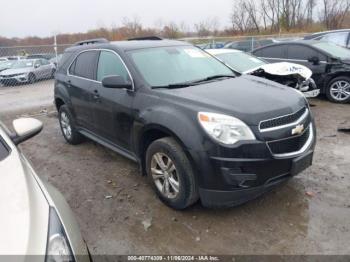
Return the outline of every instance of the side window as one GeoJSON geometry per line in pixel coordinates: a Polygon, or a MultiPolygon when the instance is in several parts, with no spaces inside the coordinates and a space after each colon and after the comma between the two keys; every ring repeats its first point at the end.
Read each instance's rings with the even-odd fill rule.
{"type": "Polygon", "coordinates": [[[259,57],[274,58],[286,58],[285,55],[286,51],[285,53],[286,46],[284,45],[280,45],[282,46],[274,46],[263,48],[254,52],[254,55],[259,57]]]}
{"type": "Polygon", "coordinates": [[[86,78],[88,79],[95,80],[95,68],[98,55],[98,51],[87,51],[78,55],[76,59],[72,64],[69,70],[70,74],[80,77],[86,78]]]}
{"type": "Polygon", "coordinates": [[[45,59],[41,59],[41,64],[44,65],[48,65],[49,63],[49,61],[45,59]]]}
{"type": "Polygon", "coordinates": [[[39,60],[35,60],[34,66],[37,67],[37,66],[41,66],[41,61],[39,60]]]}
{"type": "Polygon", "coordinates": [[[105,51],[101,51],[98,63],[97,76],[97,81],[102,81],[103,78],[110,75],[117,75],[122,76],[125,80],[127,82],[131,81],[130,80],[128,73],[128,72],[120,58],[115,54],[113,52],[105,51]]]}
{"type": "Polygon", "coordinates": [[[346,47],[345,46],[347,45],[348,33],[349,32],[341,32],[337,33],[334,33],[328,34],[320,38],[320,40],[332,42],[338,45],[346,47]]]}
{"type": "Polygon", "coordinates": [[[314,57],[320,57],[318,58],[322,61],[326,61],[326,57],[322,54],[313,49],[306,46],[298,45],[289,45],[288,48],[288,59],[308,60],[309,58],[314,57]]]}

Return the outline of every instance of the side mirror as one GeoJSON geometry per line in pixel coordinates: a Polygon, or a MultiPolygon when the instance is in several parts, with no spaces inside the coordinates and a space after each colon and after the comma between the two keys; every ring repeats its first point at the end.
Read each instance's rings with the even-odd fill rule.
{"type": "Polygon", "coordinates": [[[125,88],[126,89],[130,89],[132,88],[132,84],[127,82],[123,77],[116,75],[110,75],[112,76],[107,76],[102,79],[102,85],[107,88],[116,88],[121,89],[125,88]]]}
{"type": "Polygon", "coordinates": [[[33,137],[39,133],[40,133],[43,127],[43,126],[42,122],[36,119],[32,118],[20,118],[13,121],[13,126],[15,133],[12,137],[12,140],[15,145],[17,145],[33,137]]]}
{"type": "Polygon", "coordinates": [[[320,61],[319,58],[320,57],[314,56],[309,58],[308,57],[308,61],[314,64],[314,65],[318,65],[320,61]]]}
{"type": "Polygon", "coordinates": [[[34,66],[35,68],[39,68],[40,66],[40,64],[35,64],[34,66]]]}

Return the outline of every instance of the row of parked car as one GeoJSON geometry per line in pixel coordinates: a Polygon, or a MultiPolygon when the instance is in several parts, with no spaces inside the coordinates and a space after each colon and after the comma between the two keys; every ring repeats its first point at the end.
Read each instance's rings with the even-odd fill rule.
{"type": "Polygon", "coordinates": [[[56,71],[56,63],[51,60],[51,61],[41,55],[33,55],[25,57],[12,57],[2,58],[2,62],[0,59],[0,84],[5,85],[12,85],[28,83],[33,83],[37,81],[37,80],[53,78],[56,71]]]}

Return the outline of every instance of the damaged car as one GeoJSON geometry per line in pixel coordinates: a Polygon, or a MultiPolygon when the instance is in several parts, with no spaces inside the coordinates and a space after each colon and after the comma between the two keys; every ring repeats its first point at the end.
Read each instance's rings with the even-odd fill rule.
{"type": "Polygon", "coordinates": [[[275,63],[269,63],[261,59],[242,51],[230,49],[211,49],[206,51],[220,60],[234,70],[242,74],[248,74],[268,79],[294,88],[302,92],[305,97],[315,97],[319,95],[320,91],[311,77],[312,75],[312,71],[306,67],[298,64],[285,62],[275,63]]]}

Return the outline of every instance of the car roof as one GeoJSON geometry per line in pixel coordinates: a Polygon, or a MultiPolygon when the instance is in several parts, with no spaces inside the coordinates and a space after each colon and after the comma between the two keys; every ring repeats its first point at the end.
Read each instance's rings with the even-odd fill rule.
{"type": "Polygon", "coordinates": [[[130,41],[116,41],[105,43],[101,43],[82,45],[70,47],[71,48],[66,49],[67,52],[72,52],[80,50],[87,50],[97,48],[109,48],[114,47],[120,49],[118,50],[127,51],[142,49],[162,47],[181,46],[193,46],[193,45],[187,42],[174,40],[132,40],[130,41]]]}
{"type": "MultiPolygon", "coordinates": [[[[313,46],[313,44],[315,44],[324,42],[326,41],[312,40],[299,40],[295,41],[288,41],[275,43],[261,47],[258,48],[252,51],[252,53],[258,50],[260,50],[268,47],[277,46],[288,45],[293,44],[293,45],[297,44],[309,46],[313,46]]],[[[326,43],[328,43],[327,41],[326,43]]]]}
{"type": "Polygon", "coordinates": [[[244,52],[239,50],[233,49],[221,48],[223,49],[207,49],[206,51],[211,54],[214,55],[216,55],[228,53],[242,53],[244,52]]]}
{"type": "Polygon", "coordinates": [[[337,30],[332,30],[319,32],[308,35],[307,34],[304,38],[305,40],[310,39],[311,39],[321,36],[328,34],[342,32],[350,32],[350,29],[341,29],[337,30]]]}

